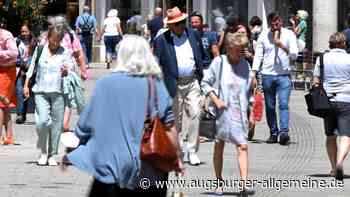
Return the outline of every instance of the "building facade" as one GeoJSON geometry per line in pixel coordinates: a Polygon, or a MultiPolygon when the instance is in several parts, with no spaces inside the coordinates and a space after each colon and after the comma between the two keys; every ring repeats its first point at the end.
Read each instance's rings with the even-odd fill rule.
{"type": "MultiPolygon", "coordinates": [[[[201,12],[204,17],[204,22],[212,26],[216,14],[220,12],[223,16],[232,15],[237,16],[248,22],[251,17],[256,15],[263,18],[263,9],[266,14],[274,11],[279,13],[283,18],[286,26],[289,26],[289,18],[296,13],[297,10],[302,9],[308,11],[309,15],[308,21],[307,48],[317,51],[322,51],[328,48],[328,41],[329,35],[346,27],[345,19],[350,10],[350,0],[299,0],[215,0],[137,0],[107,0],[103,1],[95,0],[90,0],[93,13],[96,17],[99,24],[101,24],[109,9],[114,8],[118,9],[120,18],[124,26],[127,19],[132,16],[133,11],[138,11],[143,17],[146,23],[146,18],[151,14],[156,6],[162,7],[165,15],[166,9],[177,6],[183,11],[189,13],[195,10],[201,12]]],[[[86,1],[84,0],[79,0],[80,13],[86,1]]],[[[103,50],[97,42],[95,47],[99,48],[100,54],[104,54],[103,50]]]]}

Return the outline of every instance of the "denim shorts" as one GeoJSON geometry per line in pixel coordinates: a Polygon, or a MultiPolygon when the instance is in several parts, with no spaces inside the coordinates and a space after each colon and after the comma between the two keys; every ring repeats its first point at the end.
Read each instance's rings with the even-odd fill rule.
{"type": "Polygon", "coordinates": [[[324,122],[325,132],[326,136],[333,136],[337,134],[339,136],[346,136],[350,137],[350,103],[348,102],[331,102],[331,103],[333,109],[333,113],[328,116],[329,117],[324,118],[324,122]]]}

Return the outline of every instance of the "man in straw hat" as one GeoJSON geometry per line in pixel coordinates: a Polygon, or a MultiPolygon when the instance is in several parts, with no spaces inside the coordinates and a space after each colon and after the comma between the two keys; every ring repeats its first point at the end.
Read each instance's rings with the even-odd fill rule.
{"type": "Polygon", "coordinates": [[[167,10],[167,16],[164,20],[164,23],[170,28],[154,40],[154,51],[159,60],[159,62],[164,74],[164,81],[170,95],[175,98],[174,103],[174,111],[177,120],[176,123],[177,127],[180,132],[180,142],[184,159],[187,154],[190,165],[200,165],[200,160],[196,153],[198,149],[199,142],[198,137],[199,123],[200,109],[199,105],[200,101],[200,81],[203,75],[203,64],[202,60],[203,56],[203,49],[199,34],[193,30],[186,27],[187,14],[183,13],[177,7],[167,10]],[[187,144],[183,143],[187,140],[187,144]]]}

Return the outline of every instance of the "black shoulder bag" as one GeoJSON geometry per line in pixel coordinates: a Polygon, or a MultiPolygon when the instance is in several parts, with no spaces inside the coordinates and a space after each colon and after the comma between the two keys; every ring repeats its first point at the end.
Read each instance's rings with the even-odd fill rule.
{"type": "Polygon", "coordinates": [[[42,45],[38,45],[37,47],[37,51],[34,67],[33,72],[30,78],[29,77],[28,87],[30,91],[31,91],[36,82],[36,76],[37,76],[39,60],[43,50],[44,46],[42,45]]]}
{"type": "Polygon", "coordinates": [[[324,56],[323,52],[320,56],[320,85],[318,86],[312,86],[308,94],[305,95],[305,100],[307,105],[307,109],[310,115],[311,115],[323,118],[330,115],[332,111],[332,109],[326,92],[323,86],[324,74],[324,56]]]}

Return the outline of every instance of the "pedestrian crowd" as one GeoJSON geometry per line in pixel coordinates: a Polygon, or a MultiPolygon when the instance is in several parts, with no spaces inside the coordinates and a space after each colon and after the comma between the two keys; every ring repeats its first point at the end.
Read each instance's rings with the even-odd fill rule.
{"type": "MultiPolygon", "coordinates": [[[[157,189],[154,181],[168,180],[169,172],[175,171],[177,176],[184,176],[184,161],[194,166],[203,164],[198,155],[201,142],[214,141],[213,165],[216,179],[223,180],[224,147],[227,142],[236,146],[240,180],[245,181],[249,180],[248,141],[253,140],[256,121],[261,120],[263,99],[269,133],[266,143],[271,144],[289,145],[291,140],[289,103],[292,87],[291,75],[293,63],[306,48],[308,12],[300,10],[289,21],[291,26],[287,28],[281,16],[274,12],[267,16],[268,28],[264,30],[262,20],[255,15],[247,25],[242,19],[232,16],[225,17],[215,12],[215,31],[205,24],[202,14],[196,11],[188,15],[176,7],[166,10],[164,19],[162,9],[157,6],[145,25],[141,25],[142,17],[137,13],[127,21],[127,29],[123,30],[116,8],[109,10],[100,30],[89,6],[84,6],[83,13],[77,18],[74,31],[63,16],[53,16],[48,19],[48,29],[37,38],[32,35],[30,24],[23,24],[18,37],[14,38],[6,28],[6,22],[2,19],[0,29],[0,141],[4,145],[15,144],[11,110],[16,109],[16,125],[26,122],[28,105],[35,103],[35,119],[40,155],[36,164],[55,166],[59,164],[57,156],[61,136],[70,132],[72,110],[77,110],[80,115],[72,136],[79,140],[78,144],[70,149],[61,161],[64,169],[70,163],[94,177],[89,196],[115,196],[123,194],[150,194],[156,196],[166,196],[167,188],[157,189]],[[152,117],[158,117],[162,126],[151,124],[155,129],[163,128],[170,143],[161,146],[172,148],[177,158],[170,170],[163,170],[157,164],[140,158],[145,138],[147,120],[152,117]],[[88,103],[85,103],[83,81],[89,78],[89,68],[92,61],[92,45],[94,36],[105,43],[106,51],[105,62],[107,70],[112,68],[112,72],[97,82],[88,103]],[[151,180],[151,188],[144,190],[137,186],[142,177],[151,180]],[[206,120],[212,127],[203,126],[206,120]]],[[[327,151],[331,166],[330,174],[338,180],[344,180],[343,164],[350,149],[350,56],[346,51],[350,29],[334,34],[329,37],[329,51],[316,61],[312,86],[323,86],[332,107],[332,113],[324,119],[327,151]],[[341,138],[338,147],[337,137],[341,138]]],[[[240,192],[240,196],[247,196],[254,189],[246,187],[240,192]]],[[[223,195],[224,189],[220,183],[214,192],[218,195],[223,195]]]]}

